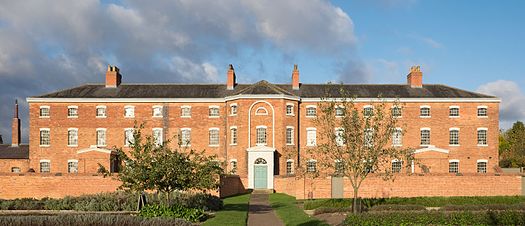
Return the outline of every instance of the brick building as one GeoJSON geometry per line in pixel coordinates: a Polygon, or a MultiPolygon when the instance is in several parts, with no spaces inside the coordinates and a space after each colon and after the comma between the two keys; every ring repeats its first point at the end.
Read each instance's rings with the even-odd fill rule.
{"type": "MultiPolygon", "coordinates": [[[[108,169],[114,169],[111,157],[114,153],[113,147],[125,147],[132,137],[133,127],[138,123],[145,123],[144,134],[151,135],[160,143],[180,137],[184,147],[216,154],[220,160],[227,162],[226,171],[240,176],[246,188],[278,189],[274,183],[276,179],[293,175],[297,164],[308,164],[315,168],[315,159],[308,159],[306,150],[315,148],[318,134],[313,121],[317,114],[317,104],[326,93],[331,93],[335,99],[341,88],[356,98],[357,105],[365,108],[380,95],[389,103],[399,101],[402,105],[399,116],[405,134],[395,137],[393,145],[415,148],[416,156],[431,174],[478,174],[493,173],[498,163],[499,98],[441,85],[423,84],[422,73],[418,67],[412,67],[407,77],[407,84],[364,85],[342,84],[303,84],[299,82],[299,72],[296,65],[292,73],[291,84],[273,84],[263,80],[253,84],[237,84],[234,69],[229,65],[226,84],[124,84],[118,67],[108,66],[105,84],[89,84],[65,90],[28,98],[30,128],[29,159],[23,169],[34,169],[37,173],[90,174],[95,173],[101,164],[108,169]]],[[[396,169],[407,163],[393,160],[392,167],[396,169]]],[[[411,168],[414,173],[423,172],[418,165],[411,168]]],[[[177,142],[171,142],[170,146],[177,147],[177,142]]]]}

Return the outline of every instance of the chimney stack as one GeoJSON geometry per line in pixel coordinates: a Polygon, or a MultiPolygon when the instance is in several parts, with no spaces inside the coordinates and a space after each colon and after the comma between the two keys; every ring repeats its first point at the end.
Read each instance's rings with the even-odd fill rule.
{"type": "Polygon", "coordinates": [[[20,120],[18,114],[18,104],[17,100],[15,100],[15,104],[14,115],[12,122],[12,146],[19,146],[20,142],[21,133],[20,128],[20,120]]]}
{"type": "Polygon", "coordinates": [[[292,86],[293,90],[299,90],[300,83],[299,82],[299,74],[298,65],[296,64],[295,63],[294,68],[292,74],[292,86]]]}
{"type": "Polygon", "coordinates": [[[229,90],[233,90],[236,84],[236,77],[233,66],[232,64],[229,64],[229,68],[227,74],[227,89],[229,90]]]}
{"type": "Polygon", "coordinates": [[[422,73],[420,69],[420,66],[412,66],[408,75],[407,76],[407,84],[411,86],[413,88],[421,88],[423,87],[422,78],[422,73]]]}
{"type": "Polygon", "coordinates": [[[106,85],[105,83],[106,88],[114,88],[118,87],[121,83],[122,76],[121,75],[119,72],[119,68],[115,66],[108,65],[108,68],[106,74],[106,85]]]}

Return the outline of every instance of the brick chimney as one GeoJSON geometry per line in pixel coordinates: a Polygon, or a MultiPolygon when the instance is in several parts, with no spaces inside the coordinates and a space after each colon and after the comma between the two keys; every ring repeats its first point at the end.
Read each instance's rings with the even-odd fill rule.
{"type": "Polygon", "coordinates": [[[423,87],[422,78],[422,73],[420,69],[420,66],[412,66],[408,75],[407,76],[407,84],[411,86],[413,88],[421,88],[423,87]]]}
{"type": "Polygon", "coordinates": [[[300,83],[299,82],[299,74],[298,65],[296,64],[295,63],[294,68],[292,74],[292,88],[295,90],[299,90],[300,83]]]}
{"type": "Polygon", "coordinates": [[[121,75],[119,72],[119,68],[115,66],[108,65],[108,68],[106,74],[106,84],[105,84],[107,88],[114,88],[118,87],[121,83],[122,76],[121,75]]]}
{"type": "Polygon", "coordinates": [[[229,68],[227,74],[227,89],[229,90],[233,90],[236,84],[236,77],[234,69],[232,64],[229,64],[229,68]]]}
{"type": "Polygon", "coordinates": [[[15,104],[14,115],[12,122],[12,146],[19,146],[21,139],[20,140],[21,135],[20,126],[20,121],[18,111],[18,104],[17,100],[15,100],[15,104]]]}

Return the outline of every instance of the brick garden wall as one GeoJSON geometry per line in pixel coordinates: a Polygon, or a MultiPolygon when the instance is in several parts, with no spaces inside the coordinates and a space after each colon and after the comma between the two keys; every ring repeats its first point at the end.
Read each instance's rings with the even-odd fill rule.
{"type": "Polygon", "coordinates": [[[104,192],[114,192],[120,184],[120,182],[112,178],[105,178],[101,176],[83,175],[65,175],[61,176],[49,175],[33,174],[17,175],[19,174],[10,175],[4,174],[0,176],[0,199],[31,198],[35,198],[39,199],[44,197],[59,198],[66,196],[78,196],[86,194],[92,194],[104,192]]]}
{"type": "MultiPolygon", "coordinates": [[[[521,185],[522,176],[509,174],[500,176],[486,175],[470,175],[460,176],[442,175],[420,176],[397,176],[394,181],[385,181],[377,177],[370,177],[365,180],[360,190],[360,197],[405,197],[428,196],[485,196],[508,195],[521,195],[522,189],[521,185]]],[[[113,178],[105,178],[101,176],[83,175],[69,175],[57,176],[53,174],[45,175],[36,173],[20,175],[16,174],[0,174],[0,199],[11,199],[28,197],[35,198],[42,198],[46,197],[59,198],[69,195],[75,196],[115,191],[121,183],[113,178]]],[[[274,177],[274,183],[275,191],[295,196],[299,199],[308,198],[308,192],[313,191],[313,198],[331,198],[331,178],[325,178],[313,180],[306,180],[293,177],[274,177]]],[[[227,176],[222,179],[220,196],[222,197],[245,193],[247,185],[247,179],[234,176],[227,176]]],[[[348,180],[344,182],[344,198],[353,197],[352,188],[348,180]]]]}
{"type": "MultiPolygon", "coordinates": [[[[497,196],[522,195],[522,177],[518,175],[503,175],[499,176],[487,175],[488,176],[478,175],[457,176],[449,175],[434,175],[430,176],[397,176],[394,181],[385,181],[378,177],[369,177],[363,183],[358,194],[362,197],[407,197],[430,196],[497,196]]],[[[295,196],[299,199],[304,199],[308,198],[308,192],[313,191],[313,198],[331,198],[331,178],[316,179],[313,181],[310,179],[298,179],[291,177],[281,177],[274,180],[274,185],[276,192],[286,193],[295,196]]],[[[349,180],[344,180],[344,197],[347,198],[353,197],[353,190],[349,180]]]]}

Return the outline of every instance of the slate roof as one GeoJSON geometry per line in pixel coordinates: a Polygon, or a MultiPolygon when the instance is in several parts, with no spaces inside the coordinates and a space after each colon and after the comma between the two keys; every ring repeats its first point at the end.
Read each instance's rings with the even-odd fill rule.
{"type": "Polygon", "coordinates": [[[291,84],[273,84],[263,80],[253,84],[239,84],[235,86],[234,90],[227,90],[225,84],[123,84],[116,88],[106,88],[104,84],[88,84],[39,96],[35,96],[32,98],[222,98],[235,95],[243,94],[254,95],[275,94],[295,96],[303,98],[336,97],[341,97],[340,90],[344,90],[349,96],[359,98],[375,98],[379,96],[386,98],[496,98],[496,97],[455,88],[444,85],[434,84],[423,85],[423,88],[412,88],[408,85],[404,84],[301,84],[299,90],[293,90],[291,84]]]}
{"type": "Polygon", "coordinates": [[[23,144],[14,147],[9,144],[8,145],[4,144],[3,144],[1,145],[0,146],[0,159],[29,159],[29,147],[27,144],[23,144]]]}

